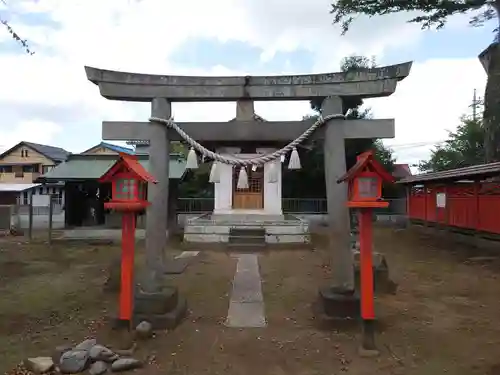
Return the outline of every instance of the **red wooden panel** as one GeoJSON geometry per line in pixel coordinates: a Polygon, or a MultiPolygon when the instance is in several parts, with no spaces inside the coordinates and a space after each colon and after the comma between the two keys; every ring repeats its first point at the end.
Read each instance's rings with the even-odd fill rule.
{"type": "Polygon", "coordinates": [[[424,220],[425,218],[425,196],[423,195],[410,195],[409,206],[409,216],[411,219],[415,219],[424,220]]]}
{"type": "Polygon", "coordinates": [[[477,195],[474,183],[456,183],[443,187],[438,187],[412,189],[409,199],[408,205],[409,209],[408,216],[413,219],[426,220],[432,222],[436,221],[445,224],[448,217],[448,225],[466,229],[478,230],[491,233],[500,234],[500,184],[496,183],[485,183],[481,184],[478,190],[479,194],[477,195]],[[436,194],[446,191],[446,208],[436,208],[436,194]]]}
{"type": "Polygon", "coordinates": [[[463,228],[471,229],[475,229],[476,221],[476,201],[475,197],[463,196],[450,196],[447,200],[448,205],[447,206],[448,213],[449,225],[458,227],[463,228]]]}
{"type": "Polygon", "coordinates": [[[479,198],[479,230],[493,233],[500,234],[500,196],[496,195],[480,195],[479,198]]]}

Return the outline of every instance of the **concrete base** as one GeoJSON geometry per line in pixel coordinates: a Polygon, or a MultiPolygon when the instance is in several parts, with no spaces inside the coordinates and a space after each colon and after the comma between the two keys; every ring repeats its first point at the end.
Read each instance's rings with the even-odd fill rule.
{"type": "Polygon", "coordinates": [[[235,214],[235,215],[209,214],[190,219],[186,222],[184,230],[184,241],[190,243],[230,243],[231,231],[235,229],[247,230],[264,229],[263,239],[266,244],[295,244],[297,243],[306,244],[310,243],[309,225],[307,221],[290,215],[235,214]]]}
{"type": "Polygon", "coordinates": [[[330,287],[324,287],[320,288],[317,301],[313,305],[314,313],[319,324],[324,328],[330,328],[334,329],[341,328],[351,328],[359,326],[360,314],[360,303],[359,294],[354,291],[341,290],[330,287]]]}
{"type": "Polygon", "coordinates": [[[177,327],[187,314],[187,303],[186,299],[179,295],[177,288],[173,287],[166,287],[159,292],[149,293],[138,290],[135,295],[134,302],[134,308],[133,325],[135,326],[142,321],[147,321],[152,324],[154,330],[169,329],[173,329],[177,327]]]}

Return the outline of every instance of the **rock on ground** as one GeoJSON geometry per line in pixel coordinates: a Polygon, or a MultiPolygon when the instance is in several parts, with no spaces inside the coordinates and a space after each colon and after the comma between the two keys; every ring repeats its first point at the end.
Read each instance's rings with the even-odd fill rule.
{"type": "Polygon", "coordinates": [[[25,360],[24,360],[23,364],[26,369],[33,372],[37,374],[41,374],[45,373],[49,371],[54,367],[54,363],[51,357],[36,357],[32,358],[29,358],[25,360]]]}
{"type": "Polygon", "coordinates": [[[89,374],[92,375],[101,375],[107,372],[108,368],[106,363],[102,361],[97,361],[90,366],[89,370],[89,374]]]}
{"type": "Polygon", "coordinates": [[[117,360],[111,365],[111,369],[113,372],[117,372],[131,370],[139,368],[143,367],[142,366],[142,362],[136,359],[132,358],[122,358],[117,360]]]}
{"type": "Polygon", "coordinates": [[[54,364],[59,364],[61,356],[66,352],[73,349],[72,348],[70,345],[61,345],[57,347],[56,348],[52,356],[52,361],[53,359],[54,364]]]}
{"type": "Polygon", "coordinates": [[[97,344],[90,348],[89,353],[90,359],[94,361],[102,361],[110,363],[119,358],[118,357],[111,349],[110,349],[102,345],[97,344]]]}
{"type": "Polygon", "coordinates": [[[146,321],[141,321],[137,326],[135,330],[136,332],[137,337],[145,339],[150,338],[153,334],[153,329],[152,324],[146,321]]]}
{"type": "Polygon", "coordinates": [[[64,353],[61,357],[59,363],[59,368],[61,373],[69,374],[73,374],[82,372],[88,367],[90,360],[89,354],[88,350],[71,350],[64,353]]]}
{"type": "Polygon", "coordinates": [[[97,344],[97,340],[95,339],[87,339],[82,342],[74,347],[73,350],[77,350],[75,351],[82,350],[89,351],[91,348],[97,344]]]}

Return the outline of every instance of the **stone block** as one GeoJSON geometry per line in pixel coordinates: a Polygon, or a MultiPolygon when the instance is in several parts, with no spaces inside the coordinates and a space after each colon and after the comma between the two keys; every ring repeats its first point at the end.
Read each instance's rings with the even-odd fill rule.
{"type": "Polygon", "coordinates": [[[342,290],[330,287],[324,287],[319,290],[318,300],[313,306],[315,314],[321,323],[328,323],[329,326],[336,327],[342,327],[354,325],[357,325],[360,317],[360,301],[359,294],[355,291],[342,290]]]}
{"type": "Polygon", "coordinates": [[[166,313],[175,309],[179,300],[179,296],[177,288],[173,287],[164,287],[161,291],[153,293],[148,293],[141,290],[136,290],[134,298],[134,313],[139,314],[147,314],[160,315],[166,313]]]}
{"type": "MultiPolygon", "coordinates": [[[[397,284],[389,278],[389,269],[387,261],[383,254],[374,252],[372,258],[373,266],[374,288],[375,293],[391,294],[395,294],[397,290],[397,284]]],[[[354,264],[355,284],[356,290],[360,290],[361,281],[360,280],[360,255],[359,251],[353,251],[354,257],[354,264]]]]}
{"type": "Polygon", "coordinates": [[[152,326],[153,330],[162,330],[167,329],[171,330],[177,327],[185,317],[187,314],[187,302],[185,298],[178,295],[177,299],[177,303],[175,307],[171,310],[165,313],[161,314],[153,314],[139,313],[135,312],[133,319],[133,325],[135,326],[144,321],[149,322],[152,326]]]}

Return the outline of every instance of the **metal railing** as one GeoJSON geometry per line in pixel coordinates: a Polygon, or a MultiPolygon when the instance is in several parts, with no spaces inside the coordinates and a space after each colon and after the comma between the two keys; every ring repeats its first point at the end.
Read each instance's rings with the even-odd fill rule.
{"type": "MultiPolygon", "coordinates": [[[[43,207],[33,206],[32,209],[33,215],[36,216],[49,215],[49,207],[41,206],[43,207]]],[[[17,205],[17,210],[16,212],[20,215],[29,215],[29,209],[30,209],[29,205],[17,205]]],[[[53,214],[56,215],[61,214],[63,210],[62,208],[63,208],[62,204],[54,203],[53,204],[53,214]]]]}
{"type": "MultiPolygon", "coordinates": [[[[282,208],[284,213],[297,214],[327,214],[327,200],[324,198],[282,198],[282,208]]],[[[179,198],[177,202],[177,213],[191,213],[195,214],[212,212],[214,208],[214,198],[179,198]]],[[[389,199],[389,207],[384,209],[378,209],[374,211],[378,215],[406,215],[406,198],[401,198],[399,199],[389,199]]]]}

